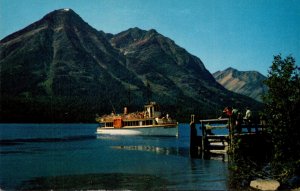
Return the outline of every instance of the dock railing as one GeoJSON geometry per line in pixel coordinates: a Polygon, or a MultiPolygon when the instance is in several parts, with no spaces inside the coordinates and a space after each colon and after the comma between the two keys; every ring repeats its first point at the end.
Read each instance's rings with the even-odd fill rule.
{"type": "MultiPolygon", "coordinates": [[[[201,125],[200,127],[202,131],[202,136],[201,149],[202,151],[221,150],[226,150],[231,147],[234,137],[237,136],[254,135],[259,133],[263,131],[264,130],[264,126],[260,124],[253,123],[251,124],[244,122],[238,126],[237,124],[236,126],[236,121],[232,120],[232,118],[219,118],[217,119],[210,119],[200,120],[201,125]],[[228,134],[223,134],[221,135],[215,134],[211,131],[214,129],[221,129],[223,128],[227,128],[228,130],[228,134]],[[255,129],[254,131],[252,130],[255,129]]],[[[194,116],[192,117],[193,121],[194,121],[194,116]]]]}
{"type": "MultiPolygon", "coordinates": [[[[210,151],[212,147],[211,144],[211,142],[217,143],[218,142],[223,144],[219,145],[218,151],[219,150],[225,150],[226,145],[223,143],[228,142],[228,135],[216,135],[212,133],[212,130],[215,129],[229,128],[230,127],[229,122],[230,119],[228,118],[223,118],[221,119],[212,119],[200,120],[202,133],[202,140],[201,149],[204,151],[210,151]]],[[[214,148],[216,149],[216,145],[214,148]]]]}

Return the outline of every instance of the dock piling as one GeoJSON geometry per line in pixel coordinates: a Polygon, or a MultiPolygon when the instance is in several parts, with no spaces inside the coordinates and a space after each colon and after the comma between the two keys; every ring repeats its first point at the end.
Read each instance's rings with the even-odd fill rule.
{"type": "MultiPolygon", "coordinates": [[[[235,137],[243,138],[243,140],[254,139],[257,134],[258,136],[262,130],[263,132],[263,127],[260,125],[251,125],[250,128],[254,128],[256,132],[247,133],[249,132],[235,132],[236,130],[232,120],[229,118],[216,119],[212,119],[200,120],[200,126],[202,133],[201,137],[197,135],[197,131],[195,119],[195,115],[191,115],[190,130],[190,150],[191,156],[195,156],[199,157],[199,152],[207,155],[208,153],[221,154],[227,154],[227,152],[233,152],[234,141],[235,137]],[[228,128],[228,134],[220,135],[216,135],[211,131],[218,128],[228,128]],[[260,131],[257,130],[260,129],[260,131]]],[[[248,124],[241,125],[241,129],[249,128],[248,124]]]]}
{"type": "Polygon", "coordinates": [[[191,115],[190,130],[190,156],[194,158],[199,157],[199,154],[200,156],[202,151],[201,146],[202,148],[201,140],[202,140],[200,135],[199,137],[197,132],[195,120],[195,115],[191,115]]]}

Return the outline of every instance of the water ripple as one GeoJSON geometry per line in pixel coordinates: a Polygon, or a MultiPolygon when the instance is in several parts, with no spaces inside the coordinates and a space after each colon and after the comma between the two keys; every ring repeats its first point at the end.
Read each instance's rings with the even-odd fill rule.
{"type": "Polygon", "coordinates": [[[21,145],[27,143],[41,143],[58,142],[64,142],[81,141],[88,140],[97,138],[93,135],[81,135],[79,136],[70,136],[58,138],[35,138],[21,139],[23,138],[15,139],[10,139],[0,140],[0,146],[10,146],[21,145]]]}

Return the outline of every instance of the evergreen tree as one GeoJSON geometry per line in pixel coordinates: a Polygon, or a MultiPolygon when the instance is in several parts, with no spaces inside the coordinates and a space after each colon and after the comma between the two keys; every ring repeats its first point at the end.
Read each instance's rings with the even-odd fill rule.
{"type": "Polygon", "coordinates": [[[268,118],[268,129],[271,136],[274,147],[274,156],[272,163],[275,177],[282,182],[286,182],[287,179],[296,174],[299,174],[300,164],[300,130],[299,126],[300,118],[300,80],[299,75],[300,69],[296,64],[295,60],[291,55],[282,60],[281,54],[274,57],[274,60],[268,74],[265,84],[269,87],[269,91],[263,98],[265,105],[265,113],[268,118]]]}

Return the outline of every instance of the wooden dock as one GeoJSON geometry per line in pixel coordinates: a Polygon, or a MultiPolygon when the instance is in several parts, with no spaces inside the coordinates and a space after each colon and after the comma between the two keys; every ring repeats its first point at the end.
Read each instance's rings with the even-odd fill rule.
{"type": "Polygon", "coordinates": [[[233,141],[236,137],[242,140],[247,144],[249,144],[245,142],[251,142],[251,140],[255,141],[259,135],[260,138],[264,130],[264,126],[257,124],[246,124],[244,123],[237,127],[232,123],[230,118],[200,120],[200,124],[196,124],[194,119],[194,115],[191,116],[190,131],[190,149],[191,157],[198,157],[204,155],[204,159],[206,154],[206,156],[221,155],[222,159],[228,152],[232,151],[233,141]],[[229,133],[223,134],[215,134],[214,131],[216,129],[225,129],[223,130],[229,133]],[[197,130],[197,128],[201,132],[200,136],[197,130]]]}

